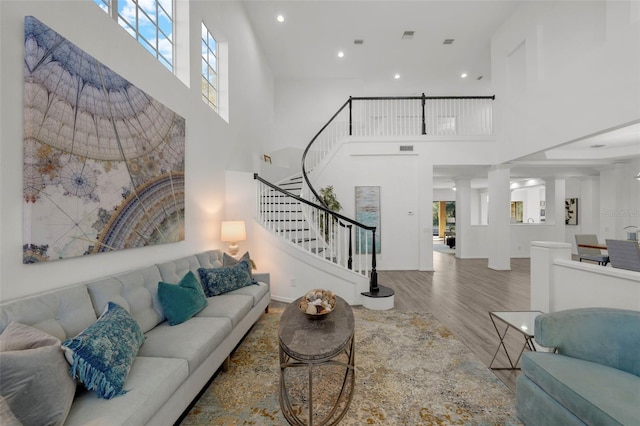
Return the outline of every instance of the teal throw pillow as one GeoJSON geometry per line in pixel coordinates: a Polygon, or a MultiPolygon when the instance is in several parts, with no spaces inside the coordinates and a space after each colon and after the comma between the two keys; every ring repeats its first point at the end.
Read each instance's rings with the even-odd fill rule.
{"type": "Polygon", "coordinates": [[[163,282],[158,282],[158,295],[161,306],[168,321],[171,326],[179,324],[188,320],[207,306],[207,301],[202,286],[198,281],[194,273],[189,271],[180,281],[177,285],[163,282]]]}
{"type": "Polygon", "coordinates": [[[210,297],[229,292],[250,285],[255,285],[251,277],[249,264],[245,261],[241,261],[235,265],[217,268],[199,268],[198,271],[200,275],[202,284],[206,295],[210,297]]]}
{"type": "Polygon", "coordinates": [[[124,385],[134,360],[144,340],[144,336],[138,324],[125,309],[113,302],[109,302],[105,311],[98,320],[75,337],[65,340],[62,344],[67,360],[71,365],[71,374],[74,379],[84,384],[87,389],[95,391],[100,398],[108,399],[125,394],[124,385]]]}

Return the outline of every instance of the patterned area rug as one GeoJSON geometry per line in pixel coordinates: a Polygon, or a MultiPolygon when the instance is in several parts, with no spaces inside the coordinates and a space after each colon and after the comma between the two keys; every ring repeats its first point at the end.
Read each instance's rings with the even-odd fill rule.
{"type": "MultiPolygon", "coordinates": [[[[359,307],[354,308],[356,341],[355,346],[356,379],[354,396],[348,411],[340,425],[520,425],[515,413],[515,399],[513,393],[456,338],[431,315],[393,311],[372,311],[359,307]]],[[[279,370],[277,328],[282,309],[271,309],[253,328],[231,357],[231,364],[228,372],[220,372],[199,400],[183,420],[181,425],[287,425],[286,421],[281,413],[278,400],[279,370]]]]}

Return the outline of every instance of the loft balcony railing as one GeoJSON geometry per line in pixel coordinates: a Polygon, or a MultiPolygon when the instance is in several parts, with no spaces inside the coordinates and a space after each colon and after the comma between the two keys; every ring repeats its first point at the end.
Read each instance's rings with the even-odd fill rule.
{"type": "Polygon", "coordinates": [[[306,155],[303,161],[303,169],[309,174],[339,142],[350,136],[366,137],[387,136],[489,136],[493,134],[493,102],[496,96],[470,96],[462,97],[440,96],[432,97],[423,95],[421,96],[397,97],[350,97],[314,137],[305,151],[306,155]]]}

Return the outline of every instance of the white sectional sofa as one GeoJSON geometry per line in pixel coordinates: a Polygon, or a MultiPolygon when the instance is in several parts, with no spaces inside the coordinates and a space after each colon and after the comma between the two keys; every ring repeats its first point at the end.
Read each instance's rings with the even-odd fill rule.
{"type": "Polygon", "coordinates": [[[0,306],[0,333],[11,321],[35,327],[63,341],[76,335],[94,323],[110,301],[124,307],[137,322],[145,337],[127,377],[125,387],[129,393],[108,400],[97,397],[95,392],[87,391],[80,383],[64,425],[171,425],[178,419],[254,324],[268,308],[270,301],[269,274],[253,274],[258,283],[207,299],[208,305],[193,317],[179,325],[169,326],[158,298],[158,282],[177,283],[191,270],[200,280],[197,269],[221,267],[223,253],[217,249],[175,260],[22,299],[7,302],[0,306]]]}

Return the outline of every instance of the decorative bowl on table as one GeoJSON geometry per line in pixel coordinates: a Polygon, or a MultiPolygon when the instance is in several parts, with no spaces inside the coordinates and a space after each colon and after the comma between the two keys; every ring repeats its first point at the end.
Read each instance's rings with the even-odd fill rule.
{"type": "Polygon", "coordinates": [[[336,295],[331,291],[319,289],[315,289],[306,293],[304,297],[301,299],[299,307],[302,312],[315,319],[321,318],[333,311],[336,303],[336,295]]]}

